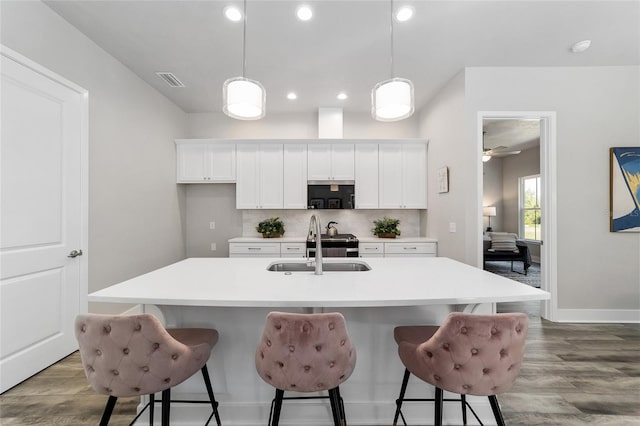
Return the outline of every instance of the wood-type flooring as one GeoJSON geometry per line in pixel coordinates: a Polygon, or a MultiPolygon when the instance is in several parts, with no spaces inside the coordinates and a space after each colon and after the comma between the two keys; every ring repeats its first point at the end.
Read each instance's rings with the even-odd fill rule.
{"type": "MultiPolygon", "coordinates": [[[[640,425],[640,324],[580,324],[552,323],[539,318],[538,302],[524,304],[498,304],[498,310],[527,312],[531,319],[525,361],[515,385],[508,393],[498,397],[507,425],[520,425],[571,426],[586,425],[613,426],[640,425]]],[[[97,425],[106,400],[105,396],[95,394],[87,385],[78,353],[76,352],[0,396],[0,425],[97,425]]],[[[118,401],[110,425],[127,425],[134,416],[137,404],[137,398],[123,398],[118,401]]],[[[224,425],[224,408],[221,413],[224,425]]],[[[389,413],[390,423],[394,413],[389,413]]]]}

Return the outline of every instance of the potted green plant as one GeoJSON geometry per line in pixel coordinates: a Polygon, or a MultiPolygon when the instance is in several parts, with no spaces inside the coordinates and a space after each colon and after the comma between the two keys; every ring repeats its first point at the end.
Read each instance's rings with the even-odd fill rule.
{"type": "Polygon", "coordinates": [[[380,238],[395,238],[401,233],[399,228],[398,228],[400,221],[399,219],[395,219],[383,217],[383,219],[375,220],[373,222],[375,226],[372,230],[374,235],[378,236],[380,238]]]}
{"type": "Polygon", "coordinates": [[[285,232],[284,223],[277,217],[271,217],[273,218],[266,219],[260,222],[256,228],[257,232],[262,233],[264,238],[277,238],[282,236],[285,232]]]}

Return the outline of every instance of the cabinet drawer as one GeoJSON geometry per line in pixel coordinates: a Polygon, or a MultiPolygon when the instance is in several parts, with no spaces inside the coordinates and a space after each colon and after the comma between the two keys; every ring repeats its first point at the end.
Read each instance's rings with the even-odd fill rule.
{"type": "Polygon", "coordinates": [[[435,255],[437,252],[437,243],[385,243],[385,255],[394,254],[416,255],[430,254],[435,255]]]}
{"type": "Polygon", "coordinates": [[[229,250],[230,255],[238,254],[245,255],[270,255],[274,257],[280,257],[280,243],[230,243],[229,250]]]}
{"type": "Polygon", "coordinates": [[[384,253],[384,243],[359,243],[359,252],[360,256],[364,257],[374,255],[378,255],[382,256],[384,253]]]}
{"type": "Polygon", "coordinates": [[[280,253],[281,257],[306,257],[306,243],[281,243],[280,253]]]}

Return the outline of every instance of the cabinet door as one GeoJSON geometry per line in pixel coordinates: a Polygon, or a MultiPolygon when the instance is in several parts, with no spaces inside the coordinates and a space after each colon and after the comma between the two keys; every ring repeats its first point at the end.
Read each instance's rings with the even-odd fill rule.
{"type": "Polygon", "coordinates": [[[403,208],[414,209],[424,209],[427,207],[426,200],[426,170],[427,166],[426,155],[426,146],[422,144],[403,144],[403,161],[402,170],[403,182],[402,186],[403,202],[403,208]]]}
{"type": "Polygon", "coordinates": [[[283,171],[283,208],[288,209],[307,209],[307,144],[284,144],[283,162],[284,166],[283,171]]]}
{"type": "Polygon", "coordinates": [[[374,209],[378,208],[378,197],[379,193],[378,174],[378,144],[358,144],[355,148],[355,209],[374,209]]]}
{"type": "Polygon", "coordinates": [[[193,144],[183,144],[177,145],[177,182],[205,182],[208,174],[207,155],[207,144],[201,143],[195,143],[193,144]]]}
{"type": "Polygon", "coordinates": [[[402,172],[402,146],[399,144],[379,144],[379,208],[402,208],[403,203],[402,194],[403,179],[402,172]]]}
{"type": "Polygon", "coordinates": [[[331,144],[331,180],[354,180],[354,144],[331,144]]]}
{"type": "Polygon", "coordinates": [[[384,257],[384,243],[359,243],[359,253],[360,257],[384,257]]]}
{"type": "Polygon", "coordinates": [[[279,209],[283,208],[283,144],[260,144],[259,175],[259,180],[258,184],[259,190],[259,199],[258,208],[271,209],[279,209]]]}
{"type": "Polygon", "coordinates": [[[258,182],[259,168],[259,164],[258,145],[242,145],[238,144],[236,152],[237,161],[236,192],[236,209],[255,209],[259,208],[259,200],[258,196],[259,190],[258,182]]]}
{"type": "Polygon", "coordinates": [[[209,171],[208,176],[210,181],[223,182],[235,182],[236,178],[236,148],[235,144],[230,144],[213,143],[208,144],[207,157],[208,169],[209,171]]]}
{"type": "Polygon", "coordinates": [[[331,144],[308,144],[308,157],[307,172],[308,180],[318,180],[325,181],[331,179],[331,144]]]}
{"type": "Polygon", "coordinates": [[[280,257],[280,243],[229,243],[229,257],[280,257]]]}

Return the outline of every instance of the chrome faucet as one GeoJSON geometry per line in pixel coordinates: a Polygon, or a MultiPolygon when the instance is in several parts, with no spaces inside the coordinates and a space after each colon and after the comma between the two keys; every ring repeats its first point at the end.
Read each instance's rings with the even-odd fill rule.
{"type": "Polygon", "coordinates": [[[310,219],[308,235],[308,240],[313,236],[315,239],[316,246],[315,251],[315,275],[323,275],[322,260],[322,251],[321,236],[322,234],[319,220],[316,214],[313,214],[310,219]]]}

